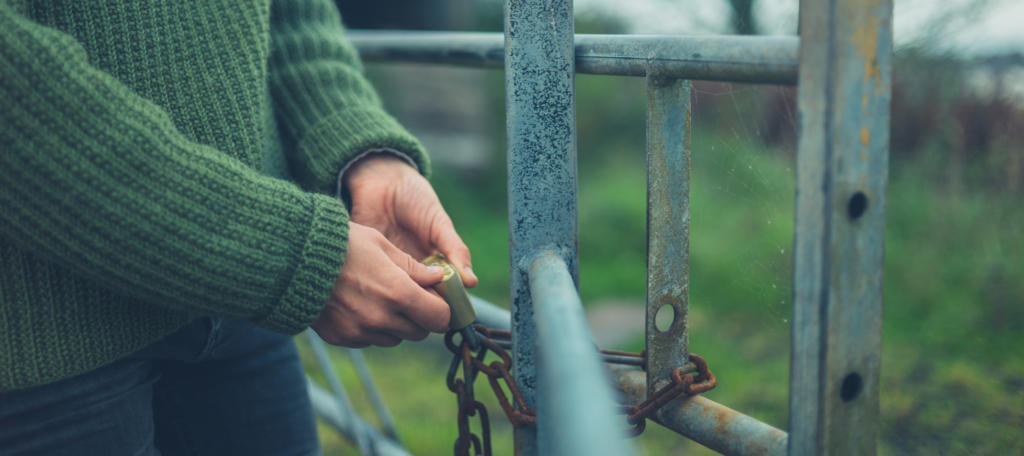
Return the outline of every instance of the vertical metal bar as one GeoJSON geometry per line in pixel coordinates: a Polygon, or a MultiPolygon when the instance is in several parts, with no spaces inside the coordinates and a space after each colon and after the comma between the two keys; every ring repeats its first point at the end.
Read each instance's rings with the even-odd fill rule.
{"type": "Polygon", "coordinates": [[[649,395],[669,382],[672,370],[685,364],[688,356],[688,311],[690,140],[690,86],[688,81],[649,74],[647,78],[647,292],[646,323],[647,389],[649,395]],[[657,319],[659,312],[663,313],[662,317],[671,323],[659,331],[657,319]]]}
{"type": "Polygon", "coordinates": [[[385,435],[396,442],[400,442],[394,420],[383,399],[361,350],[357,349],[349,348],[347,352],[365,390],[371,403],[375,410],[385,435]]]}
{"type": "Polygon", "coordinates": [[[587,326],[579,296],[566,264],[558,254],[546,252],[538,255],[532,260],[529,269],[529,286],[534,305],[539,356],[537,369],[540,389],[543,393],[537,402],[537,423],[545,428],[539,435],[540,454],[553,455],[628,455],[633,453],[625,441],[625,430],[619,417],[614,413],[617,409],[607,369],[602,365],[587,326]]]}
{"type": "MultiPolygon", "coordinates": [[[[513,373],[528,405],[535,408],[537,398],[534,347],[536,333],[525,262],[543,248],[557,252],[566,263],[575,282],[577,275],[577,206],[573,20],[571,0],[507,0],[505,7],[505,68],[508,156],[508,176],[513,354],[513,373]]],[[[537,455],[537,429],[521,428],[515,430],[515,454],[537,455]]],[[[546,425],[538,422],[538,429],[546,425]]]]}
{"type": "Polygon", "coordinates": [[[801,48],[798,97],[800,138],[798,144],[795,237],[794,297],[790,393],[790,455],[830,454],[874,454],[878,443],[879,387],[885,194],[887,181],[892,30],[892,0],[802,0],[800,15],[801,48]]]}

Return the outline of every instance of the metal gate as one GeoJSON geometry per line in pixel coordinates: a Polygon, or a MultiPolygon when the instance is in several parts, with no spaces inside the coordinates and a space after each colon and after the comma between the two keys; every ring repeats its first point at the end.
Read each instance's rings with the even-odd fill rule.
{"type": "MultiPolygon", "coordinates": [[[[798,37],[574,35],[571,0],[507,0],[505,7],[505,33],[391,32],[353,32],[349,35],[365,61],[434,63],[483,68],[504,66],[506,86],[509,220],[511,271],[511,315],[478,301],[483,322],[512,329],[514,377],[529,406],[537,410],[537,426],[516,428],[515,455],[633,454],[616,413],[615,388],[633,405],[667,382],[672,369],[686,364],[689,251],[690,79],[798,85],[798,117],[789,434],[700,396],[671,401],[653,417],[657,422],[708,447],[727,454],[875,454],[878,434],[882,281],[885,198],[888,163],[889,110],[892,37],[892,0],[801,0],[798,37]],[[576,72],[647,78],[647,251],[646,372],[604,367],[593,347],[577,290],[577,184],[574,77],[576,72]],[[672,308],[673,322],[664,332],[655,327],[655,316],[665,306],[672,308]]],[[[379,454],[402,454],[389,438],[353,417],[342,416],[346,403],[314,388],[318,409],[357,442],[379,454]]]]}

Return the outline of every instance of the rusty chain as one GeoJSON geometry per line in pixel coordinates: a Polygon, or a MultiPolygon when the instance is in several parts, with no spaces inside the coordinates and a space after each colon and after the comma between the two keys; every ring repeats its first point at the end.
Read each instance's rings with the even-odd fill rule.
{"type": "MultiPolygon", "coordinates": [[[[536,412],[528,407],[518,386],[511,375],[512,359],[507,350],[511,345],[511,332],[488,328],[481,325],[473,325],[479,337],[479,346],[475,348],[464,338],[458,345],[453,340],[457,331],[449,331],[444,338],[445,345],[454,355],[447,374],[447,387],[457,396],[458,416],[458,435],[454,447],[454,455],[459,456],[480,455],[491,456],[491,449],[489,419],[486,407],[474,397],[473,385],[478,373],[484,373],[499,403],[512,425],[518,427],[536,425],[536,412]],[[470,427],[470,417],[479,416],[482,437],[473,433],[470,427]],[[488,364],[485,360],[489,351],[500,358],[488,364]],[[456,378],[461,365],[462,378],[456,378]],[[503,381],[510,394],[500,386],[503,381]]],[[[704,359],[697,355],[689,354],[690,364],[672,370],[670,383],[656,392],[644,402],[635,406],[624,406],[623,410],[627,415],[631,436],[639,435],[645,428],[646,420],[665,404],[682,395],[688,396],[703,393],[715,387],[717,381],[704,359]]],[[[636,359],[644,360],[644,353],[634,353],[611,350],[599,350],[606,361],[627,364],[636,364],[636,359]]]]}
{"type": "Polygon", "coordinates": [[[637,436],[645,430],[646,420],[665,404],[682,395],[689,396],[703,393],[712,389],[717,385],[717,380],[713,373],[709,370],[706,361],[698,355],[690,353],[689,358],[695,367],[697,376],[686,366],[674,369],[670,374],[671,381],[668,385],[658,390],[643,402],[635,406],[626,406],[622,408],[627,415],[627,422],[633,426],[630,430],[631,436],[637,436]]]}

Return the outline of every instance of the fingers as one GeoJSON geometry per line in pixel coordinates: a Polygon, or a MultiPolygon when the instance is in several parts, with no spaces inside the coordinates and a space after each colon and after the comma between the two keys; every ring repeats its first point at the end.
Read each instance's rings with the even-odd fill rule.
{"type": "Polygon", "coordinates": [[[447,303],[441,298],[435,294],[430,293],[421,288],[411,293],[404,300],[403,314],[416,324],[432,332],[441,333],[446,331],[451,318],[451,312],[447,303]]]}
{"type": "Polygon", "coordinates": [[[465,287],[472,288],[478,284],[478,279],[473,272],[471,268],[471,257],[469,249],[463,242],[456,232],[451,221],[447,216],[442,214],[436,226],[432,231],[435,235],[436,239],[433,240],[439,251],[446,256],[456,268],[459,273],[465,287]]]}
{"type": "Polygon", "coordinates": [[[444,274],[444,269],[439,266],[427,266],[421,263],[414,258],[386,240],[385,239],[383,247],[386,253],[393,263],[401,269],[417,284],[423,287],[432,286],[442,281],[444,274]]]}
{"type": "Polygon", "coordinates": [[[418,341],[424,339],[429,334],[428,330],[415,323],[408,318],[402,315],[393,315],[380,319],[380,323],[372,326],[376,330],[371,332],[379,333],[395,337],[402,339],[418,341]]]}
{"type": "Polygon", "coordinates": [[[399,345],[403,339],[383,332],[372,332],[364,335],[362,340],[371,345],[386,347],[393,347],[399,345]]]}
{"type": "Polygon", "coordinates": [[[443,269],[431,270],[397,249],[376,230],[351,221],[349,249],[334,286],[320,314],[311,326],[324,340],[332,344],[353,347],[375,345],[388,347],[397,345],[402,339],[421,340],[429,334],[428,330],[444,331],[450,318],[447,304],[439,297],[423,288],[417,283],[434,284],[442,279],[443,269]]]}
{"type": "Polygon", "coordinates": [[[439,296],[423,287],[434,285],[440,282],[443,277],[443,268],[436,266],[426,266],[399,249],[385,240],[384,250],[393,262],[412,279],[415,284],[403,285],[400,277],[394,283],[402,289],[396,290],[396,301],[399,305],[404,315],[410,319],[412,323],[433,332],[444,332],[447,328],[450,318],[450,309],[445,301],[439,296]]]}

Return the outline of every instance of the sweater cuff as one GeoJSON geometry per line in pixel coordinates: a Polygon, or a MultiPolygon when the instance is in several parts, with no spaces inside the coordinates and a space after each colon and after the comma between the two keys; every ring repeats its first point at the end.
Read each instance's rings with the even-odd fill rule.
{"type": "Polygon", "coordinates": [[[381,148],[383,149],[373,149],[365,151],[350,160],[337,175],[335,196],[339,198],[345,203],[347,208],[351,209],[351,202],[347,190],[344,186],[344,179],[345,175],[354,165],[367,156],[381,154],[388,154],[400,158],[418,172],[420,171],[418,164],[410,157],[406,154],[392,149],[381,148]]]}
{"type": "Polygon", "coordinates": [[[314,210],[311,226],[300,256],[301,260],[293,274],[290,284],[284,292],[277,306],[266,316],[254,322],[260,326],[278,332],[289,334],[295,334],[305,329],[318,317],[336,281],[345,256],[348,237],[348,215],[341,203],[334,199],[321,195],[312,195],[314,210]]]}
{"type": "Polygon", "coordinates": [[[381,110],[374,108],[367,109],[348,109],[336,113],[322,120],[299,141],[296,152],[299,164],[295,176],[307,187],[325,193],[335,190],[337,175],[346,165],[365,151],[373,149],[392,149],[406,155],[411,159],[422,174],[429,176],[429,160],[423,146],[393,118],[381,110]]]}

